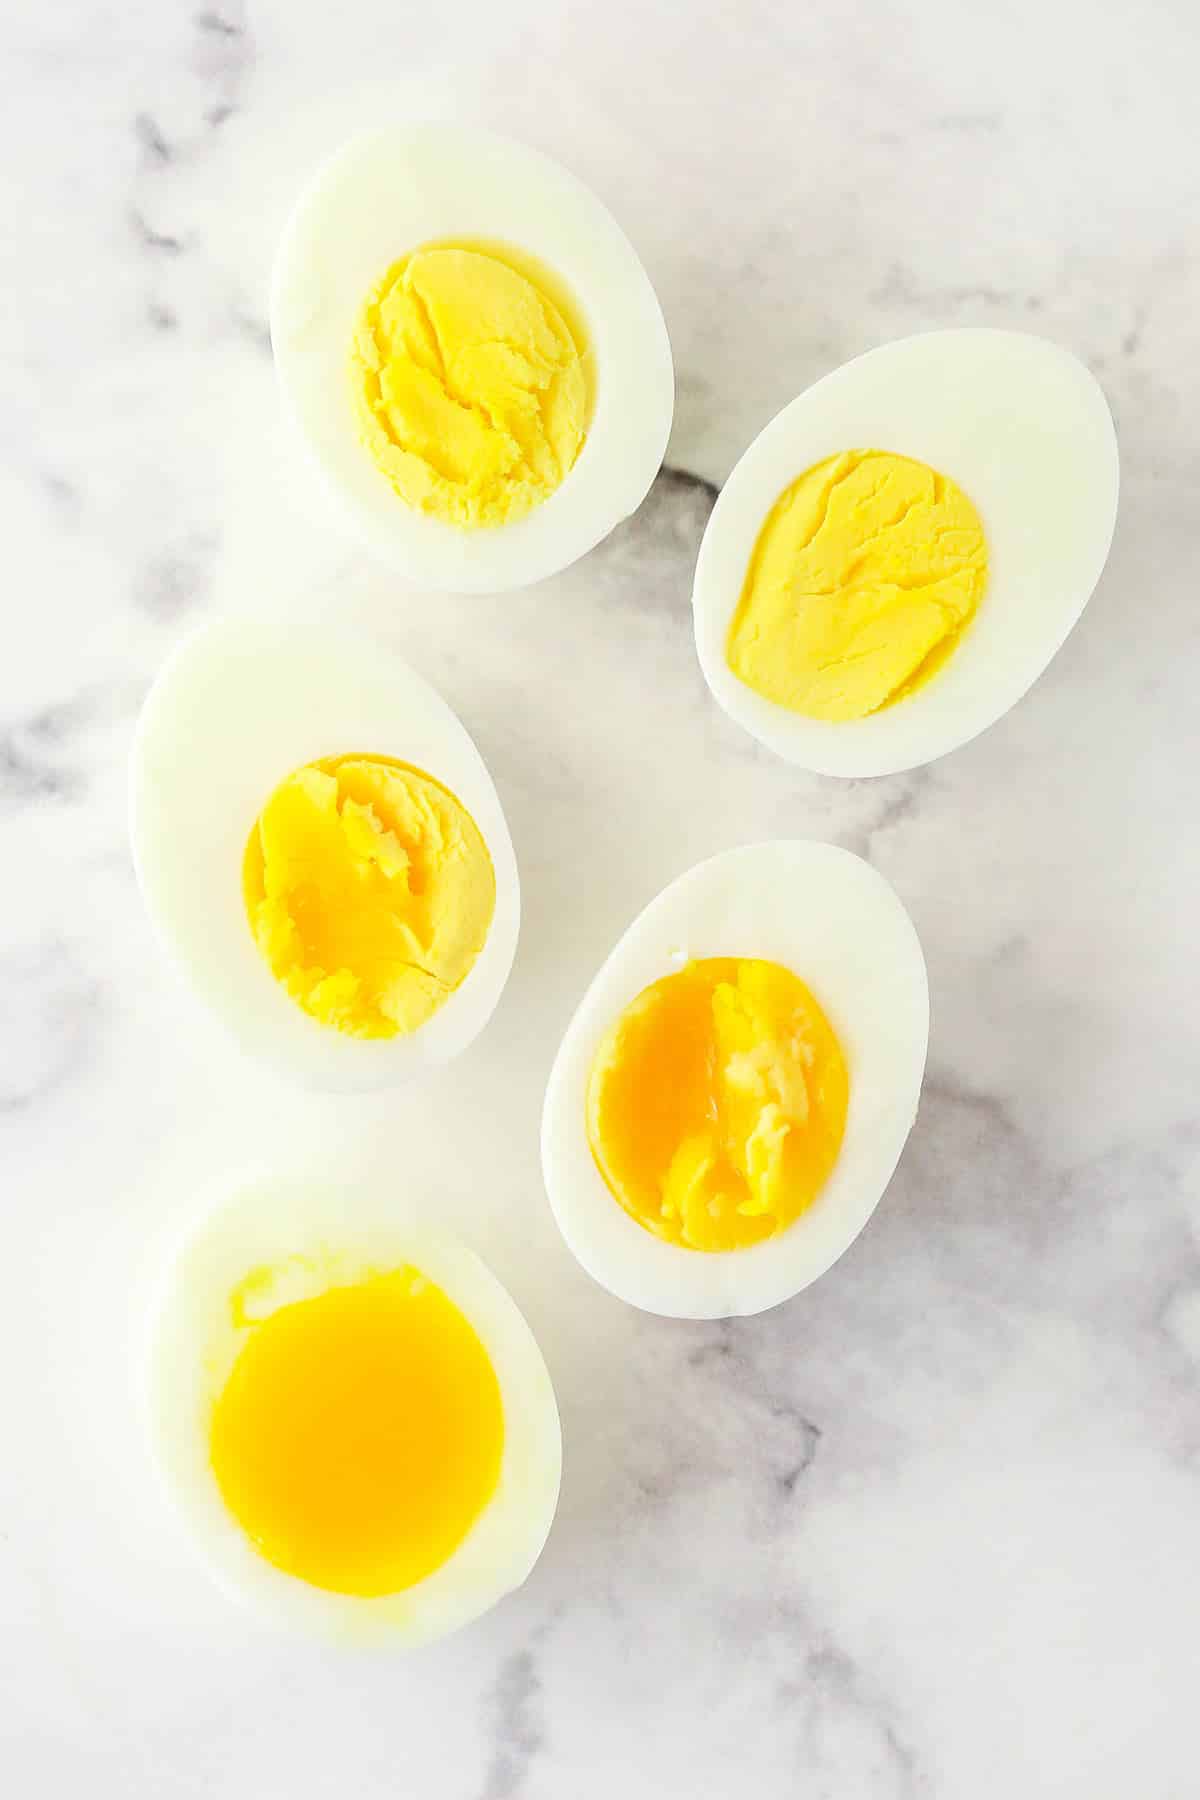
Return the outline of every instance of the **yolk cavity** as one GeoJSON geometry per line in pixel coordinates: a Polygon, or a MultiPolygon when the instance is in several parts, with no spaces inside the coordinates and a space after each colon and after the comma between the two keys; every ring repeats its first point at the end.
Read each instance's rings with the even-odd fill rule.
{"type": "Polygon", "coordinates": [[[352,378],[360,429],[375,461],[405,503],[459,527],[495,526],[516,519],[552,493],[572,468],[584,443],[591,411],[591,358],[575,311],[551,275],[530,259],[509,250],[448,245],[423,248],[395,263],[370,292],[361,310],[353,343],[352,378]]]}
{"type": "Polygon", "coordinates": [[[986,586],[988,559],[983,527],[972,503],[956,484],[920,462],[881,451],[851,451],[830,458],[802,474],[777,500],[759,534],[727,641],[727,660],[735,675],[764,697],[810,718],[840,722],[864,717],[912,692],[943,665],[974,615],[986,586]]]}
{"type": "Polygon", "coordinates": [[[837,1038],[816,999],[800,979],[776,962],[710,957],[696,961],[645,988],[610,1027],[593,1060],[587,1095],[587,1129],[593,1156],[614,1197],[638,1223],[662,1238],[692,1249],[717,1252],[755,1243],[787,1227],[814,1201],[836,1159],[844,1133],[849,1077],[837,1038]]]}
{"type": "Polygon", "coordinates": [[[316,1587],[359,1596],[379,1596],[410,1587],[444,1564],[496,1490],[504,1439],[503,1403],[495,1371],[474,1329],[442,1291],[410,1267],[284,1305],[252,1328],[212,1412],[210,1447],[213,1471],[226,1505],[266,1560],[316,1587]]]}
{"type": "Polygon", "coordinates": [[[250,836],[244,864],[244,893],[251,930],[275,977],[312,1018],[357,1037],[384,1038],[413,1031],[432,1015],[468,975],[485,942],[495,907],[495,879],[490,854],[475,821],[456,797],[426,774],[385,758],[347,757],[306,766],[288,776],[269,798],[250,836]]]}

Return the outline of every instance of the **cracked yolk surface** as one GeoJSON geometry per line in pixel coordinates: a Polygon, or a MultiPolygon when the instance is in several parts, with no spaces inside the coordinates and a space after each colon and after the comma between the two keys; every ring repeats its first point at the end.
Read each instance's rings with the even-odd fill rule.
{"type": "Polygon", "coordinates": [[[322,1023],[361,1038],[386,1038],[413,1031],[429,1018],[469,974],[486,940],[495,907],[495,878],[490,852],[474,820],[456,796],[423,772],[386,759],[352,756],[307,765],[288,776],[267,800],[248,841],[243,872],[247,914],[256,942],[276,978],[305,1011],[322,1023]]]}
{"type": "MultiPolygon", "coordinates": [[[[212,1410],[210,1461],[225,1504],[263,1556],[275,1566],[320,1588],[360,1596],[379,1596],[410,1587],[441,1566],[452,1555],[496,1489],[505,1439],[501,1390],[489,1356],[469,1321],[441,1290],[410,1266],[283,1305],[252,1327],[212,1410]]],[[[234,1291],[234,1323],[239,1324],[239,1294],[234,1291]]]]}
{"type": "Polygon", "coordinates": [[[981,520],[970,500],[954,482],[920,462],[886,452],[855,450],[829,458],[803,473],[776,501],[759,534],[727,640],[727,662],[738,678],[768,699],[815,720],[842,721],[863,718],[914,691],[942,667],[975,614],[987,583],[988,553],[981,520]]]}
{"type": "Polygon", "coordinates": [[[786,1228],[814,1201],[836,1160],[844,1131],[849,1092],[848,1072],[837,1037],[815,997],[797,976],[777,963],[759,959],[705,958],[645,987],[609,1028],[593,1059],[587,1091],[587,1131],[594,1160],[615,1198],[640,1225],[672,1243],[704,1252],[749,1246],[786,1228]]]}
{"type": "Polygon", "coordinates": [[[393,264],[369,294],[359,316],[352,349],[353,389],[362,435],[376,463],[405,503],[458,527],[494,526],[517,519],[551,494],[571,470],[585,441],[592,406],[591,357],[576,310],[554,277],[531,259],[509,249],[446,245],[423,248],[393,264]]]}

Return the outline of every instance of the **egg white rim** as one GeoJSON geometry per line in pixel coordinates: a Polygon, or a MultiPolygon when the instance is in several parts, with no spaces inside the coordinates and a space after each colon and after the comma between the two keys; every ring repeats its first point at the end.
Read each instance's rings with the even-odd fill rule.
{"type": "Polygon", "coordinates": [[[231,618],[204,625],[180,644],[162,668],[142,708],[131,757],[130,830],[136,875],[155,932],[187,984],[250,1054],[308,1086],[348,1092],[408,1083],[463,1051],[487,1024],[507,981],[515,955],[520,923],[519,873],[503,808],[485,764],[464,726],[441,696],[400,657],[358,630],[326,625],[284,628],[277,622],[231,618]],[[496,884],[495,910],[484,946],[466,978],[427,1022],[409,1035],[368,1041],[351,1037],[310,1017],[275,979],[252,937],[242,897],[242,865],[246,842],[262,807],[280,781],[296,769],[319,758],[358,753],[409,762],[451,790],[473,815],[491,854],[496,884]]]}
{"type": "Polygon", "coordinates": [[[750,1315],[789,1299],[826,1272],[861,1232],[884,1194],[916,1117],[928,1045],[929,998],[924,956],[911,919],[892,887],[867,862],[839,847],[803,840],[773,840],[729,850],[695,866],[664,889],[629,926],[587,989],[565,1033],[547,1085],[542,1122],[542,1170],[552,1210],[568,1246],[586,1271],[613,1295],[652,1314],[697,1319],[750,1315]],[[761,957],[787,965],[811,988],[839,1038],[851,1075],[845,1137],[836,1164],[815,1203],[788,1230],[753,1247],[724,1253],[701,1253],[664,1242],[635,1222],[612,1196],[592,1157],[586,1130],[586,1087],[595,1049],[615,1017],[642,989],[689,959],[710,956],[761,957]]]}
{"type": "Polygon", "coordinates": [[[637,254],[606,207],[587,187],[551,158],[490,131],[444,123],[399,121],[357,135],[322,167],[301,197],[282,237],[275,263],[269,312],[272,344],[284,403],[346,525],[372,553],[414,584],[460,593],[498,592],[539,581],[576,561],[638,507],[663,462],[674,410],[674,376],[668,335],[659,302],[637,254]],[[465,531],[411,509],[396,495],[360,440],[350,400],[349,357],[356,317],[369,290],[394,260],[423,243],[440,239],[507,242],[543,262],[569,288],[589,329],[596,367],[595,410],[587,440],[574,467],[556,491],[521,520],[495,528],[465,531]]]}
{"type": "Polygon", "coordinates": [[[746,450],[720,493],[702,540],[692,591],[696,647],[705,678],[722,710],[776,754],[812,772],[849,777],[882,775],[920,766],[967,743],[1003,716],[1043,673],[1080,617],[1104,569],[1115,528],[1119,481],[1118,449],[1112,416],[1100,385],[1080,360],[1048,339],[1018,332],[970,328],[927,332],[876,347],[824,377],[784,408],[746,450]],[[937,677],[905,699],[864,719],[835,723],[804,718],[758,694],[735,676],[724,657],[727,634],[759,531],[774,501],[799,474],[835,453],[851,449],[882,449],[921,460],[958,483],[979,510],[989,547],[989,583],[976,618],[937,677]],[[1054,462],[1054,481],[1037,484],[1026,475],[1019,505],[1003,476],[1036,440],[1041,460],[1054,462]]]}
{"type": "Polygon", "coordinates": [[[169,1260],[149,1323],[145,1396],[151,1447],[169,1498],[190,1530],[209,1572],[224,1591],[290,1630],[349,1643],[383,1641],[412,1648],[447,1635],[478,1617],[524,1581],[541,1553],[553,1522],[561,1479],[561,1426],[551,1379],[537,1342],[514,1300],[477,1254],[451,1235],[430,1228],[379,1184],[358,1184],[347,1199],[336,1181],[304,1171],[250,1171],[213,1189],[169,1260]],[[322,1590],[276,1568],[260,1555],[224,1504],[211,1467],[208,1426],[212,1407],[243,1341],[225,1321],[232,1289],[253,1267],[334,1252],[342,1281],[409,1262],[432,1280],[470,1321],[496,1370],[504,1409],[504,1445],[497,1489],[449,1559],[419,1583],[396,1594],[367,1598],[322,1590]]]}

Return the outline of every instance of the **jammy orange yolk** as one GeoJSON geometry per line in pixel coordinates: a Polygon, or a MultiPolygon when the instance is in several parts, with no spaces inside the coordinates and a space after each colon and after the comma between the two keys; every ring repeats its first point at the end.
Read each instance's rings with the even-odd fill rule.
{"type": "Polygon", "coordinates": [[[594,1160],[616,1199],[641,1226],[672,1243],[704,1252],[749,1246],[786,1228],[814,1201],[836,1160],[844,1130],[850,1084],[841,1048],[824,1012],[803,981],[778,963],[758,959],[708,958],[694,961],[645,988],[610,1026],[593,1059],[587,1094],[587,1129],[594,1160]]]}
{"type": "Polygon", "coordinates": [[[467,1319],[441,1290],[412,1268],[402,1268],[282,1306],[253,1327],[217,1400],[211,1423],[211,1461],[225,1504],[264,1557],[280,1569],[320,1588],[362,1597],[387,1595],[412,1586],[447,1562],[493,1494],[501,1464],[505,1428],[499,1384],[487,1352],[467,1319]]]}
{"type": "Polygon", "coordinates": [[[276,978],[311,1017],[355,1037],[384,1038],[413,1031],[431,1016],[468,975],[486,940],[495,907],[495,875],[487,845],[472,816],[454,794],[425,773],[385,758],[353,756],[308,765],[290,774],[268,799],[252,831],[245,854],[243,882],[247,915],[257,943],[276,978]]]}

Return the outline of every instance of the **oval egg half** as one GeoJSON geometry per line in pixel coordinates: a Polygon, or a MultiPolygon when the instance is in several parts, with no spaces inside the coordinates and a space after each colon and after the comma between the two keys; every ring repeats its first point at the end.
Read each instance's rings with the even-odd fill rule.
{"type": "Polygon", "coordinates": [[[445,124],[397,124],[357,136],[321,170],[302,197],[280,243],[273,280],[270,335],[284,400],[345,522],[373,552],[413,583],[456,592],[498,591],[538,581],[575,561],[639,505],[661,465],[671,425],[675,381],[662,311],[636,253],[606,208],[584,185],[546,156],[490,132],[445,124]],[[430,245],[492,247],[540,265],[570,299],[586,337],[595,399],[585,440],[566,478],[538,506],[507,523],[467,530],[414,509],[399,498],[368,451],[352,401],[349,358],[364,300],[398,260],[430,245]]]}
{"type": "MultiPolygon", "coordinates": [[[[307,1173],[246,1174],[207,1209],[170,1264],[154,1315],[149,1351],[149,1419],[153,1448],[171,1496],[219,1585],[286,1627],[348,1641],[376,1639],[413,1646],[447,1634],[481,1614],[524,1580],[541,1552],[555,1512],[561,1471],[560,1427],[551,1381],[537,1344],[513,1300],[472,1250],[416,1221],[380,1184],[345,1186],[307,1173]],[[269,1560],[229,1508],[216,1469],[229,1484],[228,1448],[216,1453],[215,1423],[232,1375],[254,1334],[288,1311],[355,1291],[356,1283],[397,1277],[434,1287],[438,1304],[495,1375],[503,1442],[482,1505],[450,1554],[421,1579],[397,1591],[366,1594],[315,1585],[269,1560]]],[[[320,1465],[320,1445],[287,1445],[321,1489],[312,1507],[330,1506],[329,1482],[338,1476],[320,1465]]],[[[436,1467],[423,1469],[428,1491],[450,1492],[436,1467]]],[[[340,1437],[338,1453],[354,1455],[354,1433],[340,1437]]],[[[431,1421],[433,1451],[448,1425],[431,1421]]],[[[372,1439],[374,1422],[364,1418],[354,1428],[372,1439]]]]}
{"type": "Polygon", "coordinates": [[[631,924],[589,987],[564,1036],[547,1086],[542,1123],[543,1172],[551,1206],[567,1243],[587,1272],[614,1295],[652,1313],[697,1319],[753,1314],[793,1296],[827,1270],[862,1230],[890,1179],[916,1115],[927,1049],[929,1005],[925,964],[915,929],[891,886],[862,859],[834,846],[800,841],[773,841],[729,850],[695,867],[666,888],[631,924]],[[588,1143],[588,1088],[597,1053],[615,1019],[648,987],[696,958],[765,958],[798,976],[818,1002],[840,1045],[850,1083],[844,1134],[832,1169],[812,1204],[778,1234],[744,1248],[705,1252],[661,1240],[630,1216],[610,1191],[588,1143]]]}
{"type": "Polygon", "coordinates": [[[326,625],[282,628],[266,621],[227,619],[203,628],[183,643],[163,668],[146,701],[135,738],[131,772],[131,834],[139,884],[155,930],[189,985],[248,1052],[311,1086],[344,1090],[379,1088],[411,1079],[462,1052],[490,1019],[511,969],[519,931],[520,897],[516,862],[500,799],[475,745],[449,706],[404,661],[363,634],[326,625]],[[432,1015],[410,1032],[385,1038],[351,1036],[302,1009],[262,955],[249,920],[243,882],[248,840],[267,801],[286,778],[315,763],[352,757],[387,759],[422,773],[453,796],[474,822],[490,860],[496,894],[485,938],[467,973],[432,1015]]]}
{"type": "Polygon", "coordinates": [[[693,596],[695,636],[702,671],[720,707],[762,743],[789,761],[819,773],[855,777],[899,772],[928,762],[967,742],[1002,716],[1042,673],[1081,614],[1104,568],[1114,530],[1118,488],[1118,455],[1111,414],[1097,381],[1077,358],[1045,339],[1008,331],[967,329],[934,332],[885,344],[842,367],[799,396],[770,423],[740,459],[716,502],[699,553],[693,596]],[[882,452],[922,463],[960,488],[979,515],[988,551],[987,583],[976,614],[942,667],[910,692],[864,717],[834,721],[805,716],[759,693],[733,672],[727,656],[730,631],[760,534],[775,503],[802,474],[845,452],[882,452]]]}

